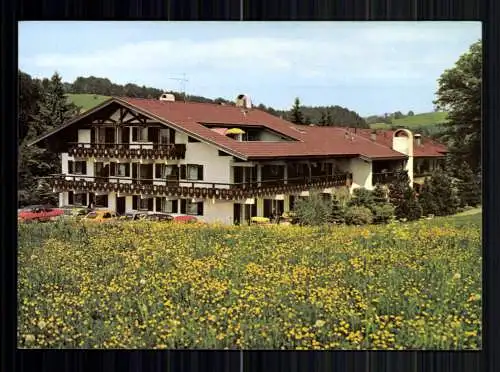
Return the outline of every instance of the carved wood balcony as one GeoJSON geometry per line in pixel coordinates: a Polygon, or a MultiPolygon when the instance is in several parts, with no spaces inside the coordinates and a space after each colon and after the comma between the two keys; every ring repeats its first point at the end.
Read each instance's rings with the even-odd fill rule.
{"type": "Polygon", "coordinates": [[[169,144],[147,143],[138,143],[134,144],[126,143],[69,143],[70,146],[68,150],[68,155],[83,158],[91,157],[102,158],[146,159],[185,159],[186,144],[169,144]]]}
{"type": "Polygon", "coordinates": [[[380,173],[373,173],[372,176],[372,184],[375,185],[379,184],[383,184],[383,185],[391,183],[396,179],[397,173],[395,172],[384,172],[380,173]]]}
{"type": "Polygon", "coordinates": [[[50,185],[57,191],[115,192],[125,194],[141,194],[159,196],[175,196],[180,197],[236,200],[248,198],[271,196],[279,194],[291,194],[305,191],[335,187],[351,186],[352,174],[345,173],[326,176],[293,179],[281,180],[277,180],[248,183],[218,183],[199,181],[187,181],[181,180],[177,181],[154,179],[137,179],[113,177],[104,178],[81,175],[54,175],[49,178],[50,185]]]}

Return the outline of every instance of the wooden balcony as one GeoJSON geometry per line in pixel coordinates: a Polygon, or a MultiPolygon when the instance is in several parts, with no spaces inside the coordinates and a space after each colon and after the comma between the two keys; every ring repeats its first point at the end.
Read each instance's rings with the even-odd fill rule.
{"type": "Polygon", "coordinates": [[[396,179],[397,173],[395,172],[384,172],[380,173],[373,173],[372,176],[372,184],[375,185],[379,184],[383,184],[383,185],[391,183],[396,179]]]}
{"type": "Polygon", "coordinates": [[[191,198],[213,198],[231,200],[236,200],[248,198],[271,196],[279,194],[290,194],[317,189],[347,186],[351,185],[352,175],[347,173],[328,176],[312,177],[308,179],[302,178],[283,180],[276,180],[248,183],[216,183],[200,181],[180,181],[152,179],[138,179],[111,177],[106,178],[81,175],[54,175],[49,178],[50,185],[57,191],[116,192],[126,194],[140,194],[160,196],[173,196],[191,198]]]}
{"type": "Polygon", "coordinates": [[[126,143],[69,143],[68,155],[80,158],[86,158],[90,157],[101,158],[145,159],[185,159],[186,144],[169,144],[147,143],[138,143],[134,144],[126,143]]]}

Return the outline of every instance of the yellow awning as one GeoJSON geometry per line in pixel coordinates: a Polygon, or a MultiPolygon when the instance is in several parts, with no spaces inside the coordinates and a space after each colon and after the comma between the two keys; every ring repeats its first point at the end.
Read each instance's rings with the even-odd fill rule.
{"type": "Polygon", "coordinates": [[[230,128],[232,129],[228,129],[225,134],[243,134],[245,133],[242,129],[238,128],[230,128]]]}

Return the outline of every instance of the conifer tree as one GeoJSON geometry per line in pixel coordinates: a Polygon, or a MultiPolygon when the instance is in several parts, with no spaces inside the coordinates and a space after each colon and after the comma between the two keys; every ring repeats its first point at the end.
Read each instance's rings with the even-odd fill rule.
{"type": "Polygon", "coordinates": [[[467,162],[463,162],[461,169],[462,169],[461,174],[459,177],[458,186],[458,194],[460,201],[460,207],[468,206],[475,207],[481,204],[481,192],[480,183],[478,182],[479,178],[475,175],[467,162]]]}
{"type": "Polygon", "coordinates": [[[291,111],[290,117],[290,121],[296,124],[300,125],[305,123],[305,119],[300,107],[300,102],[299,97],[295,98],[294,104],[291,111]]]}
{"type": "Polygon", "coordinates": [[[417,199],[415,191],[410,186],[410,181],[406,171],[401,171],[397,173],[396,178],[389,186],[389,202],[393,205],[395,209],[394,211],[396,218],[400,219],[415,220],[420,218],[422,214],[422,208],[417,199]]]}

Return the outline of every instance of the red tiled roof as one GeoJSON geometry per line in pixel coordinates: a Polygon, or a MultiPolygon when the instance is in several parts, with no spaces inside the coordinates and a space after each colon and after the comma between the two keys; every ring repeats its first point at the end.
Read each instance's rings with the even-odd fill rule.
{"type": "MultiPolygon", "coordinates": [[[[443,157],[447,151],[446,146],[435,141],[427,137],[421,137],[421,144],[417,145],[416,141],[414,141],[414,157],[443,157]]],[[[394,132],[393,130],[376,130],[376,140],[373,142],[379,143],[385,146],[392,146],[392,140],[394,132]]],[[[370,139],[373,132],[373,129],[357,129],[357,134],[370,139]]]]}
{"type": "Polygon", "coordinates": [[[159,119],[170,123],[193,135],[215,144],[247,159],[277,157],[328,156],[362,156],[373,159],[392,158],[405,158],[405,155],[396,151],[384,144],[374,142],[360,135],[345,136],[346,130],[338,127],[316,127],[296,125],[260,110],[253,108],[244,114],[241,108],[234,106],[187,102],[173,102],[148,99],[126,98],[115,97],[117,101],[125,103],[146,114],[155,116],[159,119]],[[287,142],[240,142],[213,131],[200,123],[233,125],[242,127],[249,126],[265,127],[296,140],[287,142]]]}

